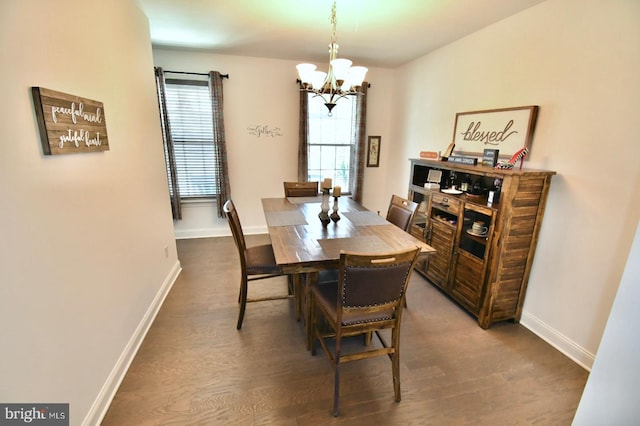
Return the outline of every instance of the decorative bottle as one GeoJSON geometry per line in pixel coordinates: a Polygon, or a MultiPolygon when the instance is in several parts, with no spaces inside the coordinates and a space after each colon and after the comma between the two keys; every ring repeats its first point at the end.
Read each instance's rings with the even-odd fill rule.
{"type": "Polygon", "coordinates": [[[472,183],[469,174],[465,174],[465,175],[460,185],[460,190],[464,192],[467,192],[471,190],[472,186],[472,183]]]}
{"type": "Polygon", "coordinates": [[[499,203],[501,192],[502,179],[496,178],[493,182],[489,190],[488,197],[487,201],[489,202],[487,203],[499,203]]]}
{"type": "Polygon", "coordinates": [[[329,188],[322,188],[322,194],[321,211],[318,216],[323,226],[327,226],[331,220],[329,214],[329,207],[330,209],[329,202],[330,197],[329,194],[329,188]]]}
{"type": "Polygon", "coordinates": [[[339,196],[334,196],[333,211],[330,216],[330,219],[335,223],[337,223],[340,219],[339,213],[338,212],[339,206],[338,204],[339,196]]]}
{"type": "Polygon", "coordinates": [[[449,174],[449,188],[451,189],[455,189],[456,182],[457,176],[455,171],[450,171],[449,174]]]}

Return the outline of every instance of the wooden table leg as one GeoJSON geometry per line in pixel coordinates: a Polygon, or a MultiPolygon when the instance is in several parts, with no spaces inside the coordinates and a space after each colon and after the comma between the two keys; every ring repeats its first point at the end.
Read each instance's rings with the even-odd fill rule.
{"type": "Polygon", "coordinates": [[[293,274],[292,277],[293,282],[294,304],[294,309],[296,321],[300,321],[301,315],[301,274],[293,274]]]}
{"type": "Polygon", "coordinates": [[[313,343],[313,329],[312,331],[313,322],[311,318],[311,299],[310,292],[311,286],[317,283],[318,279],[318,272],[311,272],[306,274],[304,286],[304,295],[303,316],[305,317],[306,335],[306,344],[307,350],[310,350],[313,343]]]}

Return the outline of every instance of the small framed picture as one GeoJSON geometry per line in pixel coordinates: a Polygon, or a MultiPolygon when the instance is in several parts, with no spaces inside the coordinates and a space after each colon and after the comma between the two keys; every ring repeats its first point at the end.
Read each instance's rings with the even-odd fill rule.
{"type": "Polygon", "coordinates": [[[498,159],[499,154],[499,150],[495,149],[484,149],[483,151],[482,164],[483,166],[494,167],[496,166],[498,159]]]}
{"type": "Polygon", "coordinates": [[[367,162],[366,167],[379,167],[380,148],[381,140],[381,136],[368,136],[367,162]]]}

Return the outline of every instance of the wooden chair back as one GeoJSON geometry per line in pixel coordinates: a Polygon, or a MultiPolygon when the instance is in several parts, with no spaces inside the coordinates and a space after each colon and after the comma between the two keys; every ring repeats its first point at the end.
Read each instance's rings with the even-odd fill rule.
{"type": "Polygon", "coordinates": [[[400,320],[407,285],[420,250],[418,247],[410,250],[378,254],[368,254],[341,252],[338,289],[337,310],[337,327],[345,327],[354,326],[358,328],[363,327],[369,330],[379,329],[388,326],[395,327],[400,320]]]}
{"type": "Polygon", "coordinates": [[[404,230],[408,231],[412,220],[419,204],[396,195],[392,195],[386,218],[390,222],[404,230]]]}
{"type": "Polygon", "coordinates": [[[284,188],[285,197],[312,197],[318,195],[318,190],[319,182],[287,182],[283,182],[284,188]]]}
{"type": "Polygon", "coordinates": [[[245,269],[245,260],[246,244],[242,228],[238,214],[236,209],[231,199],[228,199],[223,206],[223,210],[226,214],[231,231],[234,238],[235,243],[239,251],[241,259],[243,270],[245,269]]]}

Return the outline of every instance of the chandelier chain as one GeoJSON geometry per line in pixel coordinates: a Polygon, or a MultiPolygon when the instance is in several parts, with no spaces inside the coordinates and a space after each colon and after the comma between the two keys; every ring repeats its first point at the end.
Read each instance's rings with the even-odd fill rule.
{"type": "Polygon", "coordinates": [[[336,1],[334,0],[332,7],[330,19],[330,21],[332,25],[332,32],[331,43],[334,44],[337,42],[337,37],[336,32],[337,24],[336,1]]]}

